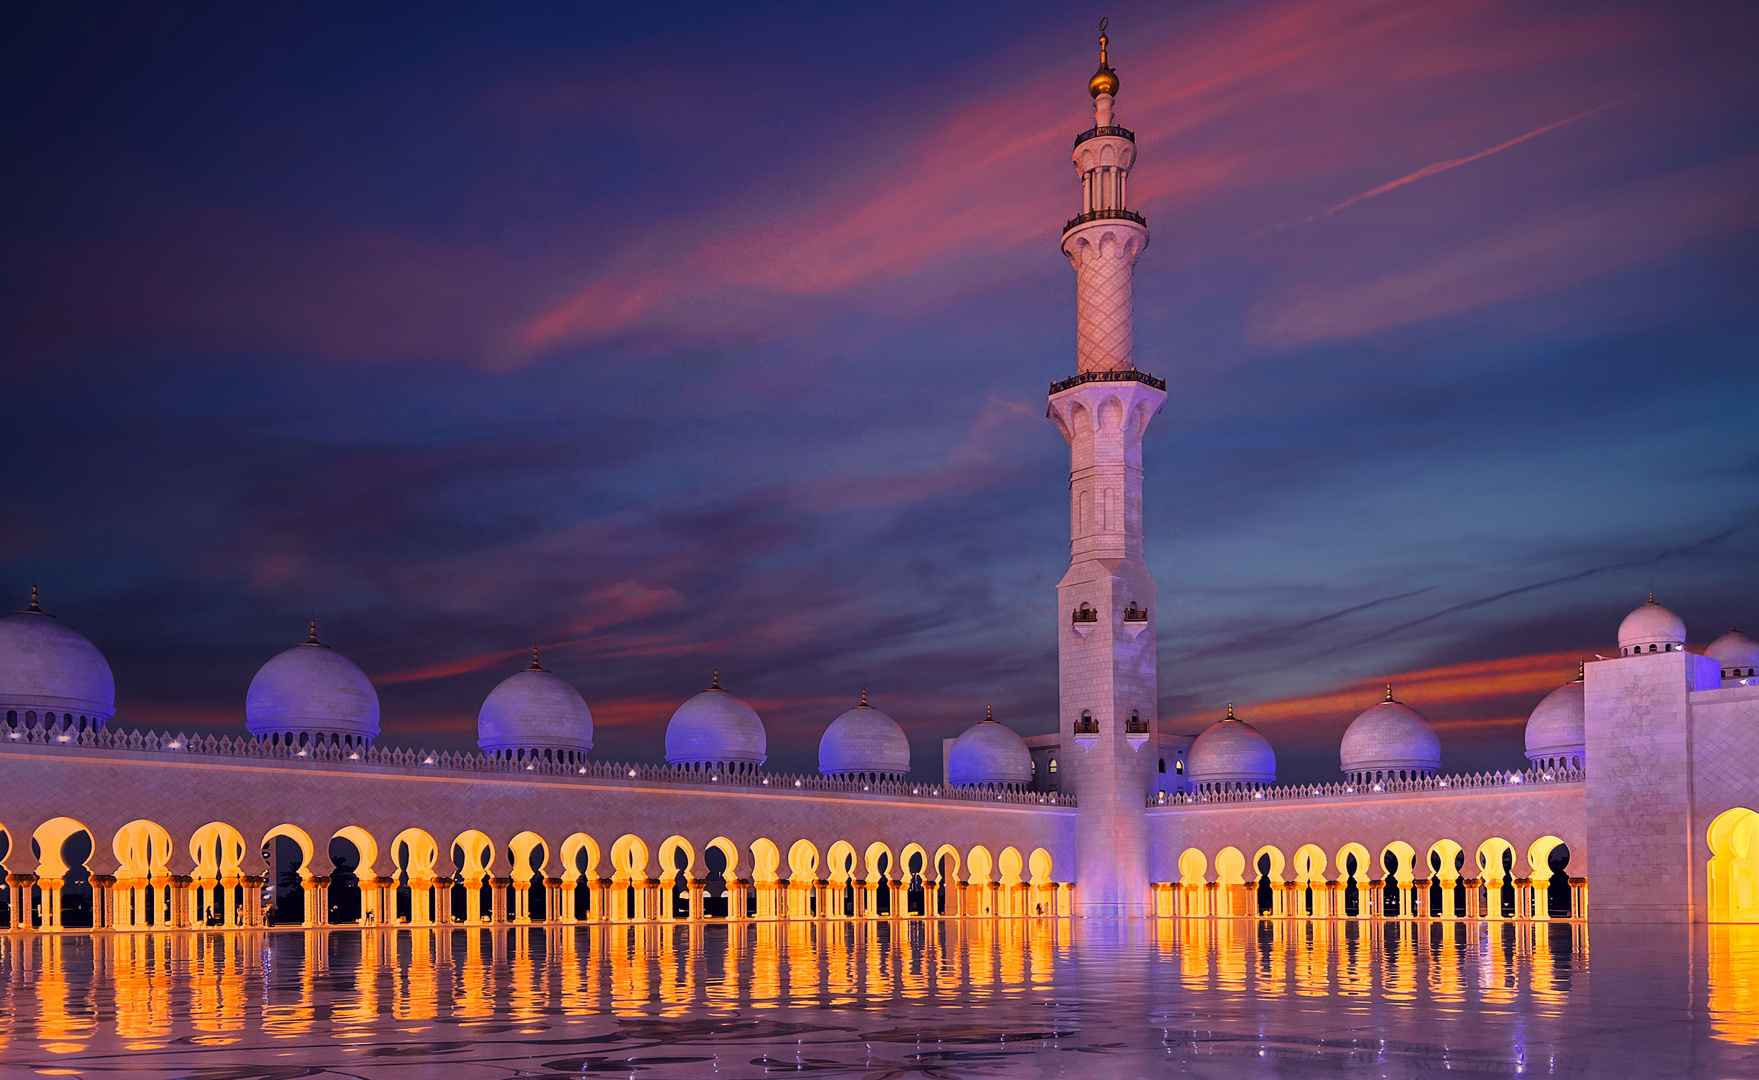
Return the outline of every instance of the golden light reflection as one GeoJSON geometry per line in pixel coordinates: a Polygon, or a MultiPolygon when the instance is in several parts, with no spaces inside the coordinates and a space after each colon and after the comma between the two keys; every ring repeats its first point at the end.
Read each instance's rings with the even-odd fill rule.
{"type": "Polygon", "coordinates": [[[1759,924],[1714,924],[1708,927],[1708,1006],[1713,1036],[1719,1040],[1746,1045],[1759,1043],[1759,924]]]}
{"type": "MultiPolygon", "coordinates": [[[[63,1065],[85,1051],[245,1044],[313,1036],[347,1043],[346,1052],[389,1039],[424,1039],[509,1024],[516,1035],[538,1036],[589,1017],[727,1017],[786,1006],[875,1008],[906,999],[969,1007],[1034,991],[1054,992],[1058,971],[1088,932],[1067,919],[875,919],[380,928],[359,930],[157,932],[0,938],[0,956],[15,973],[0,1045],[51,1055],[63,1065]]],[[[1566,1007],[1586,955],[1585,925],[1445,919],[1156,919],[1129,941],[1147,944],[1142,955],[1200,999],[1236,1002],[1295,997],[1301,1009],[1488,1011],[1556,1015],[1566,1007]]],[[[1759,925],[1709,928],[1709,1013],[1717,1039],[1759,1044],[1759,925]]]]}

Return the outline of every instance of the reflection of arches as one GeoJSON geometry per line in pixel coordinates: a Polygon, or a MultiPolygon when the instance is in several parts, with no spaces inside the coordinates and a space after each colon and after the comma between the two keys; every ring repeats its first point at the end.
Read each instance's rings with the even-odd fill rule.
{"type": "Polygon", "coordinates": [[[1759,922],[1759,813],[1738,806],[1718,816],[1708,828],[1707,841],[1712,853],[1707,870],[1708,900],[1708,919],[1714,922],[1759,922]]]}

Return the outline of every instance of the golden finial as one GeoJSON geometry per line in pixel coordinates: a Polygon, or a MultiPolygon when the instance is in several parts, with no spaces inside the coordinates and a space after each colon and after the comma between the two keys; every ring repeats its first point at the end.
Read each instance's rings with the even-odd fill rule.
{"type": "Polygon", "coordinates": [[[309,635],[306,644],[313,645],[318,645],[322,644],[318,637],[315,618],[311,618],[309,626],[309,635]]]}
{"type": "Polygon", "coordinates": [[[1655,594],[1652,586],[1649,591],[1647,603],[1652,604],[1656,604],[1655,594]]]}
{"type": "Polygon", "coordinates": [[[1585,660],[1578,660],[1578,670],[1574,681],[1579,682],[1585,681],[1585,660]]]}
{"type": "Polygon", "coordinates": [[[864,686],[862,690],[860,703],[859,707],[866,708],[870,707],[868,701],[868,695],[867,690],[864,686]]]}
{"type": "Polygon", "coordinates": [[[539,662],[539,648],[534,645],[531,650],[532,654],[532,661],[530,666],[527,670],[544,671],[539,662]]]}
{"type": "Polygon", "coordinates": [[[993,707],[986,704],[986,722],[993,722],[993,707]]]}
{"type": "Polygon", "coordinates": [[[708,690],[720,691],[724,692],[724,688],[719,684],[718,673],[718,668],[713,669],[711,684],[708,690]]]}
{"type": "Polygon", "coordinates": [[[1227,708],[1226,720],[1237,720],[1234,709],[1234,704],[1229,701],[1227,708]]]}
{"type": "Polygon", "coordinates": [[[22,613],[48,614],[41,609],[39,601],[39,592],[37,583],[33,581],[31,585],[30,600],[28,607],[22,613]]]}
{"type": "Polygon", "coordinates": [[[1386,685],[1386,693],[1383,703],[1394,703],[1395,701],[1392,685],[1389,680],[1386,685]]]}
{"type": "Polygon", "coordinates": [[[1090,94],[1096,98],[1103,94],[1116,96],[1120,84],[1117,74],[1109,67],[1107,26],[1110,20],[1103,18],[1099,22],[1100,36],[1100,61],[1099,68],[1090,80],[1090,94]]]}

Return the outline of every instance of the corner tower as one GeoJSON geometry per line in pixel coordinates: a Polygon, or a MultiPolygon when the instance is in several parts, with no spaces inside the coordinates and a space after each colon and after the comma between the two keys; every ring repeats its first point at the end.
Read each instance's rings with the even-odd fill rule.
{"type": "Polygon", "coordinates": [[[1142,498],[1142,442],[1144,431],[1165,402],[1165,382],[1135,368],[1133,349],[1133,266],[1149,241],[1145,218],[1127,207],[1127,179],[1135,159],[1135,134],[1113,122],[1119,76],[1109,67],[1105,21],[1100,22],[1100,64],[1089,85],[1096,109],[1094,126],[1075,137],[1073,160],[1081,184],[1082,212],[1064,225],[1061,246],[1077,275],[1077,374],[1051,385],[1048,412],[1071,448],[1071,563],[1057,590],[1063,785],[1079,796],[1075,913],[1092,917],[1149,914],[1146,799],[1153,780],[1154,751],[1140,748],[1155,741],[1157,688],[1155,635],[1156,591],[1144,561],[1142,498]]]}

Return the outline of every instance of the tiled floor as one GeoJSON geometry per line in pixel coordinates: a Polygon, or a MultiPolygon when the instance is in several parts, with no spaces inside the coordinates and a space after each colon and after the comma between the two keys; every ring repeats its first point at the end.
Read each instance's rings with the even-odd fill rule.
{"type": "Polygon", "coordinates": [[[777,924],[9,936],[0,939],[0,1070],[9,1075],[247,1078],[322,1076],[369,1078],[550,1076],[753,1077],[786,1073],[832,1077],[1274,1076],[1367,1075],[1759,1076],[1759,926],[1686,930],[1450,922],[1354,923],[1237,920],[1132,922],[920,921],[777,924]]]}

